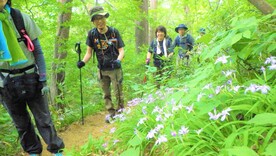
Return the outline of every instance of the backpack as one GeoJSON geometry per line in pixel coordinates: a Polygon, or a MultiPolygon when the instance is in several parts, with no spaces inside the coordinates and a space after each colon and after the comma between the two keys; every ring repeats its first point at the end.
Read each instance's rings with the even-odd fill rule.
{"type": "MultiPolygon", "coordinates": [[[[104,66],[106,65],[103,64],[108,64],[114,60],[116,60],[119,54],[117,47],[118,42],[116,36],[115,29],[112,27],[107,27],[109,28],[108,30],[110,33],[111,37],[112,38],[108,40],[112,42],[109,44],[109,48],[111,47],[112,49],[110,50],[111,52],[109,56],[108,53],[105,53],[105,55],[103,55],[103,62],[100,62],[98,57],[98,66],[100,69],[105,67],[103,67],[104,66]],[[102,67],[100,64],[102,63],[102,67]],[[107,56],[107,60],[106,58],[107,56]],[[106,59],[106,63],[105,61],[106,59]]],[[[98,41],[96,40],[100,41],[100,34],[98,33],[97,28],[95,28],[91,30],[91,34],[93,38],[94,43],[93,43],[95,47],[97,47],[99,50],[99,47],[95,46],[95,41],[98,41]]],[[[95,56],[97,52],[98,51],[94,51],[93,56],[93,64],[95,61],[95,56]]],[[[102,47],[103,47],[102,43],[100,42],[99,43],[101,48],[102,47]]],[[[106,67],[104,68],[109,68],[107,67],[106,67]]]]}
{"type": "Polygon", "coordinates": [[[12,8],[11,9],[11,16],[13,20],[17,30],[19,33],[21,37],[17,39],[18,41],[19,42],[24,41],[25,44],[29,51],[33,52],[34,50],[34,46],[31,40],[28,35],[27,30],[26,32],[25,26],[22,15],[20,11],[20,10],[12,8]]]}

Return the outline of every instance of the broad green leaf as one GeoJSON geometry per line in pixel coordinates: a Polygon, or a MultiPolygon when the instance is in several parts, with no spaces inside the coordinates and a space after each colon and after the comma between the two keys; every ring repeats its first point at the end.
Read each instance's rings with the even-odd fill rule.
{"type": "Polygon", "coordinates": [[[276,49],[276,44],[274,43],[275,44],[270,44],[270,45],[267,50],[269,52],[271,52],[276,49]]]}
{"type": "Polygon", "coordinates": [[[205,56],[207,57],[203,59],[212,58],[221,50],[221,46],[220,45],[215,47],[207,54],[209,55],[205,56]]]}
{"type": "Polygon", "coordinates": [[[256,116],[252,119],[248,121],[248,124],[261,125],[268,125],[266,124],[276,125],[276,114],[272,113],[264,113],[256,115],[256,116]]]}
{"type": "Polygon", "coordinates": [[[243,37],[240,41],[232,45],[232,46],[236,52],[238,52],[242,51],[245,47],[250,46],[248,44],[252,43],[254,40],[243,37]]]}
{"type": "Polygon", "coordinates": [[[241,34],[243,34],[243,37],[250,39],[251,37],[251,31],[249,30],[247,30],[241,34]]]}
{"type": "Polygon", "coordinates": [[[258,25],[258,21],[257,21],[256,17],[252,17],[247,19],[242,19],[238,21],[233,25],[232,24],[233,30],[239,30],[241,32],[248,30],[251,30],[249,31],[254,32],[256,30],[258,25]]]}
{"type": "Polygon", "coordinates": [[[207,44],[212,40],[213,36],[212,34],[207,34],[201,37],[201,38],[196,41],[199,43],[203,43],[207,44]]]}
{"type": "Polygon", "coordinates": [[[198,115],[207,114],[209,112],[213,112],[213,110],[214,108],[219,106],[221,103],[221,101],[217,100],[214,99],[213,101],[209,101],[208,104],[206,104],[203,102],[201,103],[199,102],[195,104],[195,107],[198,108],[198,115]]]}
{"type": "Polygon", "coordinates": [[[131,156],[129,155],[134,156],[139,156],[140,154],[140,148],[130,148],[128,149],[121,154],[119,155],[122,156],[131,156]]]}
{"type": "Polygon", "coordinates": [[[252,52],[252,48],[250,46],[246,46],[242,51],[238,52],[238,55],[241,59],[246,60],[248,57],[248,55],[249,57],[252,52]]]}
{"type": "Polygon", "coordinates": [[[269,144],[265,150],[265,152],[263,154],[266,156],[271,156],[275,155],[276,151],[276,140],[275,140],[270,144],[269,144]]]}
{"type": "Polygon", "coordinates": [[[133,139],[129,140],[128,144],[131,146],[135,147],[141,144],[142,142],[141,138],[140,138],[136,135],[133,139]]]}
{"type": "MultiPolygon", "coordinates": [[[[267,147],[270,143],[270,140],[273,140],[275,136],[276,132],[275,134],[276,128],[276,127],[274,127],[270,129],[269,132],[267,132],[266,136],[263,142],[263,148],[267,147]]],[[[263,152],[263,149],[262,150],[263,152]]]]}
{"type": "Polygon", "coordinates": [[[235,35],[231,40],[231,45],[235,44],[236,43],[241,39],[243,34],[241,33],[239,33],[235,35]]]}
{"type": "Polygon", "coordinates": [[[224,153],[226,152],[228,156],[258,156],[258,154],[254,151],[248,147],[244,146],[240,147],[235,147],[227,149],[225,149],[221,150],[225,152],[224,153]]]}
{"type": "Polygon", "coordinates": [[[228,148],[232,147],[232,146],[235,142],[236,138],[238,135],[238,133],[233,133],[227,137],[225,141],[225,147],[228,148]]]}

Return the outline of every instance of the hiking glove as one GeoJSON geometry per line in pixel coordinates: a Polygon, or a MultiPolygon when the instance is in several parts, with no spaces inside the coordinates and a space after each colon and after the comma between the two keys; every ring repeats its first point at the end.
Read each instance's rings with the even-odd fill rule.
{"type": "Polygon", "coordinates": [[[78,61],[77,63],[77,67],[79,68],[83,68],[81,67],[85,66],[85,62],[81,61],[78,61]]]}
{"type": "Polygon", "coordinates": [[[146,65],[149,65],[150,63],[150,58],[147,58],[146,61],[146,65]]]}
{"type": "Polygon", "coordinates": [[[46,81],[42,81],[44,82],[41,82],[43,87],[42,86],[41,93],[43,95],[45,95],[49,93],[50,91],[49,87],[47,85],[46,81]]]}
{"type": "Polygon", "coordinates": [[[114,60],[113,62],[114,64],[114,68],[120,68],[121,66],[121,61],[117,59],[118,60],[114,60]]]}

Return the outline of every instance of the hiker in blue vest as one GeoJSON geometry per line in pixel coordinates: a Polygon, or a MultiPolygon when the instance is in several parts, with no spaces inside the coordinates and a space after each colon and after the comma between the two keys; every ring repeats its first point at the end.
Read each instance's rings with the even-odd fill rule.
{"type": "Polygon", "coordinates": [[[47,95],[49,91],[46,81],[46,70],[44,56],[39,41],[37,37],[41,34],[41,31],[31,18],[27,15],[23,13],[21,14],[18,10],[11,8],[11,0],[1,0],[0,3],[0,80],[0,96],[1,102],[11,117],[19,135],[20,139],[19,138],[23,150],[32,156],[39,155],[42,153],[42,146],[39,135],[37,135],[28,110],[28,107],[33,116],[38,130],[43,139],[47,145],[47,150],[54,155],[61,156],[64,145],[63,141],[58,137],[53,123],[50,114],[48,106],[47,95]],[[20,32],[16,27],[24,25],[20,32]],[[17,22],[21,20],[21,24],[17,22]],[[22,35],[21,32],[25,32],[22,35]]]}
{"type": "Polygon", "coordinates": [[[124,102],[122,89],[123,74],[121,64],[121,62],[124,56],[124,43],[122,39],[118,30],[112,27],[106,26],[106,20],[109,16],[109,13],[105,12],[102,6],[96,6],[91,9],[90,12],[91,17],[91,21],[96,27],[89,31],[86,41],[87,47],[87,51],[82,61],[77,62],[77,67],[82,68],[91,58],[95,53],[98,61],[98,77],[102,88],[104,93],[105,106],[109,113],[106,117],[105,122],[110,123],[113,118],[117,113],[121,113],[124,107],[124,102]],[[117,102],[117,108],[114,108],[111,96],[111,84],[112,84],[117,102]]]}
{"type": "Polygon", "coordinates": [[[194,38],[189,34],[188,33],[188,27],[186,25],[182,24],[179,25],[179,26],[175,28],[175,30],[178,34],[178,35],[174,40],[172,47],[172,49],[175,49],[175,47],[178,47],[178,56],[176,61],[176,65],[179,66],[184,65],[184,59],[186,59],[186,65],[190,64],[189,63],[190,53],[193,48],[194,44],[194,38]]]}
{"type": "Polygon", "coordinates": [[[160,87],[160,83],[158,81],[160,81],[164,75],[164,71],[165,72],[168,70],[164,69],[165,66],[170,64],[170,59],[173,54],[173,52],[171,48],[170,48],[172,44],[172,40],[167,34],[166,28],[163,26],[158,26],[155,31],[156,38],[152,41],[148,50],[147,56],[146,59],[146,65],[149,65],[152,56],[153,54],[153,63],[156,68],[157,66],[157,71],[155,75],[156,78],[160,80],[157,80],[157,86],[158,88],[160,87]]]}

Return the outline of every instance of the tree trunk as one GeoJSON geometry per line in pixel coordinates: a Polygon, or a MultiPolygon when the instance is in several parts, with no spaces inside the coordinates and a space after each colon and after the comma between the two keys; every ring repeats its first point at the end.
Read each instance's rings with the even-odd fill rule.
{"type": "MultiPolygon", "coordinates": [[[[150,41],[155,38],[155,34],[156,36],[155,31],[155,27],[151,25],[150,24],[149,31],[149,35],[150,33],[149,37],[149,41],[150,41]]],[[[157,9],[158,0],[150,0],[150,9],[153,10],[157,9]]],[[[157,19],[157,14],[154,14],[153,17],[155,19],[157,19]]]]}
{"type": "MultiPolygon", "coordinates": [[[[69,33],[70,27],[66,24],[71,20],[72,8],[73,7],[69,7],[65,9],[66,11],[61,12],[58,17],[58,25],[55,43],[54,56],[54,60],[55,60],[52,64],[52,80],[51,95],[52,99],[51,100],[55,103],[57,108],[60,109],[63,113],[64,109],[64,104],[62,104],[62,101],[64,101],[64,94],[63,92],[64,88],[65,72],[65,68],[66,64],[65,60],[67,56],[67,41],[69,37],[69,33]]],[[[72,2],[72,0],[71,0],[58,0],[63,6],[68,5],[66,4],[72,2]]]]}
{"type": "Polygon", "coordinates": [[[252,4],[259,10],[264,14],[267,15],[265,14],[269,14],[274,13],[272,12],[276,9],[272,7],[274,6],[272,6],[267,2],[264,0],[247,0],[252,4]]]}
{"type": "Polygon", "coordinates": [[[139,53],[141,52],[141,47],[146,44],[148,44],[148,22],[146,18],[144,17],[148,16],[148,0],[142,0],[142,5],[140,6],[142,19],[141,21],[137,21],[136,24],[135,32],[136,40],[136,52],[139,53]]]}

